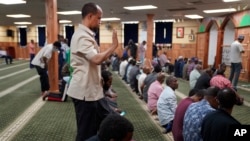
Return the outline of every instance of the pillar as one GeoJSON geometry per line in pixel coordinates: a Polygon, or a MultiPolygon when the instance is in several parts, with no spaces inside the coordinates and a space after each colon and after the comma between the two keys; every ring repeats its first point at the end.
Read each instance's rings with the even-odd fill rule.
{"type": "Polygon", "coordinates": [[[223,37],[224,31],[221,29],[220,28],[218,32],[217,45],[216,55],[215,62],[215,67],[217,68],[220,63],[221,65],[222,57],[222,52],[223,46],[222,48],[223,42],[223,37]]]}
{"type": "Polygon", "coordinates": [[[145,65],[148,65],[149,66],[148,62],[149,63],[150,63],[152,59],[152,51],[153,35],[153,30],[154,32],[153,28],[154,26],[154,22],[153,20],[154,14],[147,14],[147,42],[146,40],[147,44],[146,43],[147,47],[146,54],[145,54],[147,62],[146,60],[145,65]]]}
{"type": "MultiPolygon", "coordinates": [[[[53,42],[58,40],[57,36],[58,34],[58,26],[57,7],[57,0],[45,0],[46,17],[47,43],[50,44],[52,43],[53,45],[53,42]]],[[[58,53],[54,51],[48,65],[48,71],[50,87],[50,92],[57,93],[59,92],[58,79],[58,53]]]]}

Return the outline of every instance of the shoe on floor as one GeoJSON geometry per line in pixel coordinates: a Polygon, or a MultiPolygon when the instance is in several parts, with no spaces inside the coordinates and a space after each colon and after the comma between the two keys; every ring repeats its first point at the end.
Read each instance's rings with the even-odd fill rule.
{"type": "Polygon", "coordinates": [[[49,94],[50,93],[46,91],[46,93],[45,91],[42,95],[42,99],[44,102],[46,98],[47,98],[49,94]]]}

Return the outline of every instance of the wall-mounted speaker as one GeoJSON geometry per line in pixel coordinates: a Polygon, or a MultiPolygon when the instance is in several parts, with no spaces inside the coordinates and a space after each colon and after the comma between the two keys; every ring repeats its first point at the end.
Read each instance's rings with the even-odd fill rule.
{"type": "Polygon", "coordinates": [[[14,31],[10,29],[7,29],[6,32],[6,36],[9,37],[14,37],[14,31]]]}
{"type": "Polygon", "coordinates": [[[112,26],[111,23],[107,22],[105,25],[106,29],[110,31],[114,28],[112,26]]]}

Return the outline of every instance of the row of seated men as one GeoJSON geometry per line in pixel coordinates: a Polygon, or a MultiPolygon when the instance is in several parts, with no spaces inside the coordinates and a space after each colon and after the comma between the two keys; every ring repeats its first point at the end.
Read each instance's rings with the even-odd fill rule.
{"type": "Polygon", "coordinates": [[[188,59],[189,58],[184,58],[181,56],[180,56],[175,60],[174,67],[174,76],[178,78],[182,78],[186,80],[189,80],[190,79],[190,75],[191,71],[195,68],[195,66],[199,64],[201,65],[202,63],[197,57],[193,57],[188,59]]]}
{"type": "MultiPolygon", "coordinates": [[[[188,140],[186,141],[199,140],[226,140],[230,133],[229,130],[229,126],[234,125],[241,125],[238,121],[231,116],[232,109],[234,104],[241,105],[243,104],[243,100],[230,85],[230,81],[224,76],[225,68],[222,64],[216,71],[216,75],[213,76],[215,69],[209,68],[201,72],[201,76],[194,85],[194,89],[189,92],[189,96],[181,101],[177,105],[177,99],[174,91],[178,88],[178,80],[175,76],[171,75],[165,79],[165,73],[162,73],[162,69],[160,65],[155,65],[152,71],[146,67],[140,68],[140,63],[132,59],[128,62],[123,58],[119,66],[119,73],[125,82],[129,83],[131,88],[147,103],[148,109],[152,114],[156,114],[162,127],[164,127],[164,133],[168,133],[172,131],[175,141],[188,140]],[[164,87],[164,80],[166,85],[164,87]],[[212,117],[218,118],[216,120],[212,117]]],[[[196,69],[200,65],[195,65],[196,69]]]]}

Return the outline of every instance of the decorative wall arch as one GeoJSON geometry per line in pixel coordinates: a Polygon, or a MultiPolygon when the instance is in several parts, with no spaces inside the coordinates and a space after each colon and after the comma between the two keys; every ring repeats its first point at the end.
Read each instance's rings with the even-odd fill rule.
{"type": "Polygon", "coordinates": [[[223,26],[223,33],[221,37],[222,39],[221,45],[220,46],[222,47],[221,51],[219,55],[221,55],[222,56],[220,61],[226,64],[226,65],[230,65],[230,47],[231,43],[235,40],[236,31],[235,33],[235,26],[232,20],[230,19],[228,20],[227,21],[223,26]]]}
{"type": "Polygon", "coordinates": [[[217,27],[218,30],[219,28],[219,27],[218,23],[214,20],[210,20],[206,27],[205,32],[209,32],[211,28],[213,25],[214,23],[217,27]]]}
{"type": "Polygon", "coordinates": [[[219,28],[217,22],[213,21],[211,21],[208,25],[207,32],[209,33],[208,36],[208,57],[207,55],[208,59],[208,65],[213,65],[215,62],[215,58],[217,54],[218,40],[218,32],[219,28]]]}
{"type": "Polygon", "coordinates": [[[232,16],[227,16],[223,21],[220,27],[221,30],[224,30],[226,25],[227,25],[230,20],[234,25],[234,27],[236,27],[236,23],[234,19],[233,20],[232,16]]]}

